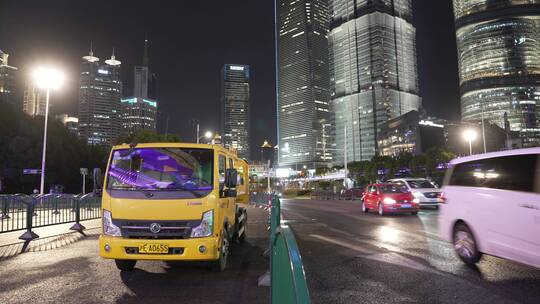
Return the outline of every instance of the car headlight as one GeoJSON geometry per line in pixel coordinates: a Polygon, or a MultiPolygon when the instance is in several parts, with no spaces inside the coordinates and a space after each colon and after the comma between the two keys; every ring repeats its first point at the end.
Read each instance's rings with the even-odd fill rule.
{"type": "Polygon", "coordinates": [[[391,205],[396,203],[396,201],[394,199],[387,197],[385,199],[384,197],[383,203],[386,204],[391,205]]]}
{"type": "Polygon", "coordinates": [[[195,238],[202,237],[207,237],[213,234],[213,221],[214,213],[213,209],[203,213],[201,224],[191,229],[191,237],[195,238]]]}
{"type": "Polygon", "coordinates": [[[419,198],[423,196],[424,195],[420,192],[414,192],[412,193],[414,197],[419,198]]]}
{"type": "Polygon", "coordinates": [[[112,236],[121,236],[121,231],[119,227],[115,225],[114,224],[112,220],[112,216],[111,212],[107,210],[103,210],[103,215],[102,219],[103,223],[103,232],[105,235],[112,236]]]}
{"type": "Polygon", "coordinates": [[[418,204],[420,203],[420,200],[418,198],[414,198],[412,201],[413,203],[418,204]]]}

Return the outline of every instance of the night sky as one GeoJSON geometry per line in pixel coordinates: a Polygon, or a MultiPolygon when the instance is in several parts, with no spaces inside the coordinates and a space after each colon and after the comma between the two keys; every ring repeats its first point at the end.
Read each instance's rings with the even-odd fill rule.
{"type": "MultiPolygon", "coordinates": [[[[274,32],[273,0],[183,1],[158,0],[151,1],[125,0],[107,1],[103,0],[85,1],[62,0],[50,1],[0,0],[0,49],[10,54],[10,64],[19,67],[26,76],[34,66],[41,64],[59,65],[66,72],[67,82],[64,89],[52,96],[53,111],[76,114],[80,61],[88,52],[91,40],[94,45],[94,55],[103,60],[108,58],[115,46],[117,59],[122,60],[122,77],[124,84],[124,97],[132,94],[133,66],[142,63],[144,37],[148,36],[150,48],[150,69],[158,75],[160,117],[159,130],[165,131],[165,118],[169,116],[169,132],[177,133],[187,142],[195,139],[195,121],[199,121],[203,130],[217,130],[219,126],[220,108],[220,70],[224,63],[251,64],[251,147],[259,146],[265,138],[276,143],[274,32]]],[[[450,119],[459,119],[459,102],[456,47],[451,0],[413,0],[417,41],[418,66],[421,94],[428,114],[450,119]]],[[[258,150],[252,148],[252,157],[258,157],[258,150]]]]}

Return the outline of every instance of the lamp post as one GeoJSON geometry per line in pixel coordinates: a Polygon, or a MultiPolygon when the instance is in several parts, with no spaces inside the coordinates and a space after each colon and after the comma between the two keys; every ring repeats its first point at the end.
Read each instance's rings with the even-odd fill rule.
{"type": "Polygon", "coordinates": [[[49,105],[50,89],[54,90],[58,89],[61,85],[63,81],[63,77],[62,73],[54,69],[46,67],[42,67],[34,70],[33,76],[35,83],[38,87],[46,90],[46,98],[45,113],[44,128],[43,143],[42,158],[41,171],[40,190],[40,194],[44,194],[45,178],[46,150],[47,136],[49,105]]]}
{"type": "Polygon", "coordinates": [[[463,134],[463,138],[469,143],[469,150],[471,156],[472,154],[472,141],[476,140],[477,136],[477,132],[475,130],[471,129],[466,129],[463,134]]]}
{"type": "Polygon", "coordinates": [[[210,131],[206,131],[204,135],[199,137],[197,137],[197,144],[199,144],[201,139],[204,138],[208,139],[208,140],[212,139],[213,135],[214,134],[210,131]]]}

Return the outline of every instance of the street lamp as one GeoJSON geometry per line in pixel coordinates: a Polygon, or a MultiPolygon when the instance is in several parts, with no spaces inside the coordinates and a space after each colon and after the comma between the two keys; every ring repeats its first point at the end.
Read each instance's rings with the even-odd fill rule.
{"type": "Polygon", "coordinates": [[[210,131],[206,131],[204,135],[197,138],[197,144],[199,144],[201,139],[204,138],[208,139],[206,140],[211,140],[213,136],[213,133],[210,131]]]}
{"type": "Polygon", "coordinates": [[[463,134],[463,138],[469,143],[469,147],[470,155],[472,155],[472,141],[476,140],[477,136],[477,132],[475,130],[471,129],[466,129],[463,134]]]}
{"type": "Polygon", "coordinates": [[[34,71],[33,76],[34,81],[37,86],[42,89],[46,89],[46,98],[45,115],[44,128],[43,145],[42,158],[41,171],[40,190],[40,194],[44,194],[45,171],[46,155],[47,129],[48,124],[49,102],[50,90],[55,90],[59,89],[63,81],[64,77],[62,73],[52,68],[46,67],[40,67],[34,71]]]}

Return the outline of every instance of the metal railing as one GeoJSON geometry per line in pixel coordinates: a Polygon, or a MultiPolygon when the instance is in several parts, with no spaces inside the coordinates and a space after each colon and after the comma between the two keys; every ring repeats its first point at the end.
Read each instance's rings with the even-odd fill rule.
{"type": "Polygon", "coordinates": [[[340,194],[338,193],[334,193],[333,191],[329,190],[316,190],[311,193],[310,198],[313,200],[335,200],[340,199],[340,194]]]}
{"type": "Polygon", "coordinates": [[[69,229],[81,232],[86,228],[79,221],[98,218],[101,217],[101,198],[91,193],[83,195],[61,194],[29,195],[20,194],[10,195],[0,195],[0,233],[27,229],[25,233],[18,238],[29,241],[39,237],[32,230],[33,228],[73,222],[76,223],[69,229]]]}
{"type": "Polygon", "coordinates": [[[296,242],[293,231],[286,225],[281,225],[281,203],[279,197],[276,195],[265,193],[251,194],[251,200],[254,204],[270,209],[270,268],[271,302],[274,304],[286,303],[297,304],[309,304],[310,300],[308,288],[303,265],[299,249],[296,242]]]}

